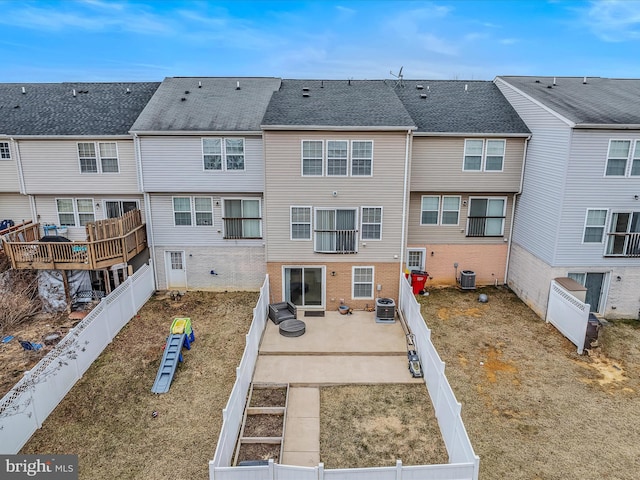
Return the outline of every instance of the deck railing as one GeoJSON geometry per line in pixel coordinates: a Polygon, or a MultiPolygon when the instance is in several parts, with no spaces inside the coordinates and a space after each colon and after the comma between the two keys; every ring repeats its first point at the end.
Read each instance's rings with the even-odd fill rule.
{"type": "Polygon", "coordinates": [[[606,256],[635,257],[640,257],[640,233],[609,233],[607,247],[606,256]]]}
{"type": "Polygon", "coordinates": [[[30,224],[5,236],[3,240],[4,249],[14,269],[48,269],[71,270],[94,270],[106,268],[121,263],[127,262],[146,248],[146,227],[141,218],[140,212],[136,210],[116,219],[108,219],[86,225],[89,241],[69,242],[39,242],[39,224],[30,224]]]}

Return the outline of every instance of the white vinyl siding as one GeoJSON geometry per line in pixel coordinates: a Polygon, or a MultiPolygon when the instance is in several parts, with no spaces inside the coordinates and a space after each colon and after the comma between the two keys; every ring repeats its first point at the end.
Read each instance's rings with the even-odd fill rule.
{"type": "Polygon", "coordinates": [[[499,172],[503,171],[506,146],[506,141],[493,139],[466,139],[465,142],[463,166],[463,171],[486,171],[499,172]]]}
{"type": "Polygon", "coordinates": [[[11,159],[10,147],[8,142],[0,142],[0,160],[4,160],[11,159]]]}
{"type": "Polygon", "coordinates": [[[352,267],[352,298],[357,299],[372,299],[374,295],[374,266],[369,266],[367,267],[352,267]]]}
{"type": "Polygon", "coordinates": [[[311,207],[300,207],[292,206],[290,214],[290,240],[311,240],[311,207]]]}
{"type": "Polygon", "coordinates": [[[361,222],[361,240],[382,240],[382,207],[362,207],[361,222]]]}
{"type": "Polygon", "coordinates": [[[204,171],[245,171],[245,147],[244,138],[202,138],[202,150],[204,171]]]}
{"type": "Polygon", "coordinates": [[[93,199],[89,198],[79,198],[75,199],[71,198],[57,198],[56,202],[58,221],[60,226],[74,227],[79,226],[83,226],[90,222],[95,222],[95,215],[93,199]]]}
{"type": "Polygon", "coordinates": [[[422,196],[421,203],[421,225],[438,225],[438,220],[439,213],[440,197],[438,196],[422,196]]]}
{"type": "Polygon", "coordinates": [[[583,243],[602,243],[604,234],[607,215],[608,211],[605,209],[587,209],[584,228],[583,243]]]}
{"type": "Polygon", "coordinates": [[[173,213],[175,226],[189,226],[193,225],[193,220],[195,217],[195,226],[213,226],[213,203],[211,197],[186,197],[173,197],[173,213]]]}
{"type": "Polygon", "coordinates": [[[80,172],[83,173],[119,173],[119,165],[117,143],[113,142],[81,142],[77,144],[80,172]]]}

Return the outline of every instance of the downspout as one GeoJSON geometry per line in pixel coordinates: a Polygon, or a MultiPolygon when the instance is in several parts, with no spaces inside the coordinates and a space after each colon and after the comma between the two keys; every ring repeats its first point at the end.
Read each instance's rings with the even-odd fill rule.
{"type": "Polygon", "coordinates": [[[406,231],[408,227],[407,216],[408,196],[409,167],[410,149],[411,129],[408,129],[406,136],[405,158],[404,167],[403,197],[402,218],[401,248],[400,257],[400,276],[398,285],[400,293],[402,286],[402,274],[404,271],[404,255],[406,248],[405,241],[406,243],[406,231]]]}
{"type": "Polygon", "coordinates": [[[508,246],[506,258],[504,278],[504,285],[508,285],[508,273],[510,262],[510,257],[512,245],[513,231],[516,207],[516,201],[518,196],[522,193],[523,187],[526,159],[527,151],[528,147],[528,143],[531,138],[530,134],[525,140],[524,148],[523,153],[523,157],[519,190],[513,194],[512,205],[512,212],[510,222],[510,229],[509,233],[508,246]]]}
{"type": "Polygon", "coordinates": [[[16,164],[19,181],[20,189],[19,193],[24,195],[28,195],[29,203],[30,208],[32,217],[32,222],[36,223],[38,222],[36,205],[35,200],[33,196],[26,193],[26,183],[24,177],[23,169],[21,159],[20,151],[19,142],[12,137],[10,139],[13,145],[13,149],[16,155],[16,164]]]}
{"type": "Polygon", "coordinates": [[[151,251],[151,260],[154,279],[154,286],[155,290],[158,290],[158,277],[156,265],[156,257],[155,244],[153,232],[153,226],[151,212],[151,203],[149,194],[144,191],[143,169],[142,164],[140,144],[140,139],[136,133],[133,134],[134,146],[134,150],[136,159],[139,190],[143,193],[145,208],[145,218],[147,226],[147,236],[151,251]]]}

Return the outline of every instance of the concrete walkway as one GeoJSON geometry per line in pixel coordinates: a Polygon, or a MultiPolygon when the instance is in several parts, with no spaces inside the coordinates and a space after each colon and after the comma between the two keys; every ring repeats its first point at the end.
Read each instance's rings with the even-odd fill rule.
{"type": "Polygon", "coordinates": [[[336,311],[325,313],[325,317],[298,317],[307,324],[304,336],[292,338],[280,335],[276,325],[268,321],[261,343],[253,379],[253,383],[286,383],[290,385],[287,409],[282,460],[283,464],[302,466],[316,466],[320,461],[319,443],[320,429],[320,399],[319,386],[344,384],[417,383],[423,383],[422,379],[413,379],[408,370],[406,339],[400,323],[386,324],[376,323],[374,312],[357,311],[349,315],[342,315],[336,311]]]}

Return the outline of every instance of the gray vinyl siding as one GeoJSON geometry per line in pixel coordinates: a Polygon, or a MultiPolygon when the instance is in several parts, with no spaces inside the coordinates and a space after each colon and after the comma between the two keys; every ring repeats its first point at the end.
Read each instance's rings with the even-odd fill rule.
{"type": "Polygon", "coordinates": [[[470,245],[503,244],[509,238],[513,201],[513,195],[493,192],[459,192],[437,191],[435,192],[411,192],[408,222],[408,238],[407,243],[411,245],[434,244],[465,244],[470,245]],[[481,197],[504,198],[506,202],[503,237],[466,237],[467,220],[470,206],[469,198],[481,197]],[[458,225],[421,225],[421,203],[423,195],[434,195],[461,196],[458,225]]]}
{"type": "Polygon", "coordinates": [[[565,179],[570,146],[571,130],[568,125],[538,105],[497,80],[497,85],[532,132],[532,137],[528,144],[522,195],[519,197],[516,209],[513,240],[524,248],[549,264],[553,266],[555,256],[557,237],[561,230],[560,209],[563,204],[565,179]]]}
{"type": "MultiPolygon", "coordinates": [[[[150,203],[152,219],[153,239],[156,246],[209,247],[249,247],[262,246],[265,241],[261,239],[253,239],[231,240],[223,238],[223,227],[222,214],[223,198],[252,198],[261,199],[260,195],[244,195],[198,192],[178,192],[173,194],[156,194],[150,195],[150,203]],[[213,226],[175,226],[174,221],[173,197],[188,197],[211,197],[213,202],[213,226]]],[[[264,205],[262,205],[262,231],[264,237],[264,205]]]]}
{"type": "Polygon", "coordinates": [[[20,186],[17,166],[16,153],[14,147],[13,142],[7,139],[0,138],[0,142],[9,144],[11,159],[0,159],[0,192],[20,192],[20,186]]]}
{"type": "Polygon", "coordinates": [[[244,136],[245,142],[245,171],[205,171],[203,161],[202,138],[240,138],[236,135],[204,135],[202,136],[148,136],[140,137],[140,154],[142,162],[143,180],[144,189],[148,192],[193,192],[212,191],[248,193],[262,193],[264,186],[263,142],[261,136],[244,136]]]}
{"type": "Polygon", "coordinates": [[[79,138],[74,140],[20,140],[19,145],[26,190],[30,194],[81,194],[92,195],[96,193],[113,194],[139,194],[137,179],[133,140],[113,140],[117,145],[118,153],[119,173],[80,173],[80,168],[77,143],[82,142],[112,142],[107,139],[79,138]]]}
{"type": "Polygon", "coordinates": [[[32,220],[32,215],[28,196],[15,193],[4,193],[0,192],[0,221],[7,219],[13,220],[17,224],[25,221],[32,220]]]}
{"type": "Polygon", "coordinates": [[[502,139],[506,140],[503,172],[475,172],[463,171],[464,150],[466,137],[423,137],[415,136],[412,143],[411,186],[411,191],[429,191],[458,192],[462,191],[471,192],[491,191],[496,192],[517,192],[520,186],[525,139],[521,138],[490,137],[494,139],[502,139]]]}
{"type": "MultiPolygon", "coordinates": [[[[105,200],[137,200],[144,220],[145,207],[142,195],[113,195],[91,194],[81,194],[77,195],[67,194],[59,195],[39,195],[34,197],[35,208],[41,225],[47,224],[60,225],[58,216],[56,199],[61,198],[85,199],[90,197],[93,201],[95,219],[100,220],[106,218],[106,214],[104,204],[105,200]]],[[[86,240],[86,230],[84,226],[79,226],[75,227],[68,227],[65,236],[72,240],[82,241],[86,240]]]]}
{"type": "Polygon", "coordinates": [[[612,258],[603,256],[606,246],[606,234],[602,244],[590,243],[582,244],[586,212],[588,208],[609,210],[606,226],[608,232],[612,212],[617,211],[621,212],[640,211],[640,202],[633,197],[640,194],[640,177],[605,177],[605,171],[609,139],[625,139],[636,140],[640,139],[640,130],[592,130],[574,129],[572,137],[570,160],[566,178],[564,206],[562,210],[562,226],[559,233],[555,266],[587,265],[593,267],[638,266],[638,258],[612,258]]]}
{"type": "Polygon", "coordinates": [[[301,262],[397,262],[401,255],[403,190],[406,143],[406,133],[346,132],[265,132],[266,183],[265,198],[267,225],[267,262],[301,262]],[[382,207],[382,240],[365,240],[366,246],[360,240],[357,254],[338,255],[314,253],[313,234],[311,241],[290,240],[290,206],[303,206],[333,208],[358,208],[358,223],[361,219],[361,206],[382,207]],[[373,140],[373,177],[302,177],[301,172],[301,140],[373,140]]]}

